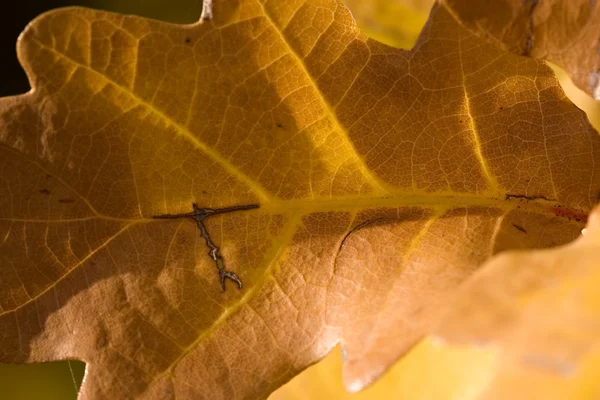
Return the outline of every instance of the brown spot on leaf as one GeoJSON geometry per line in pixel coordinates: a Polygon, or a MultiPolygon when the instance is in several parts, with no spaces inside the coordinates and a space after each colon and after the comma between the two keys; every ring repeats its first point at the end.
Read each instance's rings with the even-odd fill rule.
{"type": "Polygon", "coordinates": [[[569,221],[573,220],[584,223],[587,222],[588,216],[587,212],[581,210],[571,209],[566,208],[560,206],[550,207],[547,210],[559,217],[567,218],[569,221]]]}
{"type": "Polygon", "coordinates": [[[525,233],[526,234],[527,232],[525,228],[519,225],[513,223],[512,225],[518,230],[521,232],[525,233]]]}
{"type": "Polygon", "coordinates": [[[541,195],[536,195],[530,196],[518,194],[506,194],[505,196],[505,200],[508,200],[517,199],[521,201],[533,201],[538,200],[553,201],[557,201],[541,195]]]}

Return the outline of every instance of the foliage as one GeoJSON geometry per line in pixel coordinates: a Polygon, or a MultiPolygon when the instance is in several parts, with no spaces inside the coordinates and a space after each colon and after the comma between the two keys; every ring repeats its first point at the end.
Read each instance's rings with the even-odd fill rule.
{"type": "MultiPolygon", "coordinates": [[[[127,397],[262,398],[340,343],[343,349],[345,386],[356,391],[374,380],[424,336],[430,335],[414,351],[465,338],[480,342],[479,333],[497,349],[516,345],[489,333],[535,328],[540,321],[522,317],[523,325],[478,324],[459,312],[482,295],[476,289],[507,269],[521,282],[541,268],[514,271],[513,256],[501,257],[476,273],[487,259],[501,251],[557,246],[575,239],[596,200],[600,181],[594,169],[600,138],[562,92],[551,70],[539,61],[520,57],[486,43],[459,26],[444,7],[436,7],[412,51],[394,49],[361,35],[344,5],[334,0],[274,2],[220,0],[213,21],[185,26],[77,8],[51,12],[34,20],[19,40],[19,56],[35,90],[25,95],[0,100],[0,228],[2,267],[0,271],[0,355],[1,362],[35,362],[77,357],[91,366],[82,390],[82,398],[127,397]],[[240,275],[245,288],[221,290],[214,264],[240,275]],[[193,202],[210,209],[190,218],[155,219],[159,216],[191,213],[193,202]],[[259,206],[250,210],[209,214],[233,205],[259,206]],[[205,247],[205,242],[215,243],[225,262],[205,247]],[[470,337],[455,326],[480,327],[470,337]]],[[[493,317],[504,305],[484,297],[489,307],[472,314],[493,317]]],[[[557,343],[542,350],[551,355],[557,343]]]]}
{"type": "Polygon", "coordinates": [[[600,34],[600,6],[596,1],[582,0],[559,0],[550,2],[534,0],[504,0],[489,2],[478,2],[467,0],[440,0],[458,20],[474,33],[499,46],[515,53],[548,60],[564,68],[569,74],[577,86],[591,95],[597,100],[600,98],[600,53],[598,49],[598,38],[600,34]]]}

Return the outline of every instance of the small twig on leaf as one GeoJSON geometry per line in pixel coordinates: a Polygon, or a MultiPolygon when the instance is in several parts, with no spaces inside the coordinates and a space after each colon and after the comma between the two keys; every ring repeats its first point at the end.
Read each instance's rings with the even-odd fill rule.
{"type": "Polygon", "coordinates": [[[210,216],[238,211],[256,209],[260,206],[255,204],[249,205],[235,206],[217,209],[205,208],[200,208],[197,204],[193,203],[193,211],[189,213],[175,214],[165,214],[152,217],[158,219],[174,219],[189,218],[195,220],[199,228],[209,250],[209,255],[214,262],[218,270],[220,279],[220,284],[223,291],[225,291],[225,279],[230,279],[237,284],[239,289],[244,286],[238,276],[234,273],[225,269],[225,265],[218,246],[214,244],[204,224],[204,219],[210,216]]]}
{"type": "Polygon", "coordinates": [[[200,19],[203,21],[207,21],[212,19],[213,15],[212,10],[212,0],[203,0],[203,5],[200,19]]]}

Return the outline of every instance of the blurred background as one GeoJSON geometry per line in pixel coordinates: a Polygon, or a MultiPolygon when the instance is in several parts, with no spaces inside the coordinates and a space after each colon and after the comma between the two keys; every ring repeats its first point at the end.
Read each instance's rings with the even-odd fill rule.
{"type": "Polygon", "coordinates": [[[82,6],[142,16],[171,22],[190,23],[197,21],[202,7],[202,0],[20,0],[11,2],[10,12],[5,8],[0,14],[0,57],[2,61],[0,65],[0,71],[2,78],[0,82],[0,96],[19,94],[29,90],[29,85],[26,77],[16,58],[16,42],[19,35],[29,22],[40,14],[55,8],[70,6],[82,6]]]}
{"type": "MultiPolygon", "coordinates": [[[[332,399],[366,400],[402,398],[441,399],[463,399],[469,397],[468,393],[477,389],[478,381],[485,382],[486,374],[492,370],[493,355],[468,351],[442,351],[426,339],[413,349],[408,356],[399,361],[385,376],[363,392],[355,394],[347,393],[342,386],[341,369],[341,354],[338,348],[324,360],[308,369],[272,395],[269,400],[299,400],[332,399]]],[[[16,42],[20,33],[30,21],[38,15],[53,8],[76,5],[136,15],[178,23],[191,23],[196,21],[200,15],[202,0],[21,0],[11,3],[11,12],[5,8],[0,17],[0,96],[14,95],[27,92],[30,88],[26,77],[16,58],[16,42]]],[[[85,364],[79,361],[63,361],[44,364],[18,365],[0,365],[0,400],[33,400],[76,399],[77,389],[83,380],[85,364]]],[[[410,48],[414,43],[426,19],[433,0],[345,0],[352,11],[359,25],[367,35],[395,47],[410,48]]],[[[588,117],[597,130],[600,126],[600,104],[573,86],[565,73],[553,65],[566,93],[576,105],[588,113],[588,117]]]]}

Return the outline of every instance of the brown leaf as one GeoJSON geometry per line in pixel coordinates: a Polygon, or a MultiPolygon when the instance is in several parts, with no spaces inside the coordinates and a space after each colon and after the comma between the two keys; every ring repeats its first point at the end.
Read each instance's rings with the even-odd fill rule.
{"type": "Polygon", "coordinates": [[[497,349],[501,355],[495,375],[480,397],[487,399],[512,399],[522,397],[525,386],[528,399],[596,398],[600,393],[598,381],[598,366],[600,362],[600,304],[598,293],[600,278],[600,207],[591,216],[588,226],[583,235],[573,243],[553,249],[534,251],[507,252],[493,259],[468,281],[461,290],[445,322],[435,335],[448,346],[469,344],[497,349]]]}
{"type": "Polygon", "coordinates": [[[597,1],[583,0],[572,1],[562,0],[557,1],[521,0],[502,0],[487,2],[464,0],[440,0],[460,22],[474,33],[503,48],[519,54],[547,60],[556,63],[567,71],[576,85],[598,100],[600,96],[600,6],[597,1]]]}
{"type": "Polygon", "coordinates": [[[437,322],[437,310],[451,299],[455,288],[492,254],[506,249],[554,246],[574,239],[600,188],[595,166],[600,150],[600,138],[577,109],[565,97],[547,66],[494,48],[460,28],[444,9],[435,9],[416,47],[410,52],[389,48],[361,35],[344,5],[334,0],[271,2],[223,0],[215,2],[215,21],[184,26],[78,8],[53,11],[33,21],[18,42],[19,56],[34,88],[29,94],[0,100],[0,344],[0,361],[20,363],[75,358],[89,363],[81,398],[261,398],[341,342],[345,351],[345,385],[356,390],[373,380],[437,322]],[[220,289],[215,267],[194,220],[157,220],[152,215],[190,213],[194,202],[205,208],[258,204],[258,209],[209,217],[204,223],[229,268],[242,278],[244,289],[220,289]]]}

